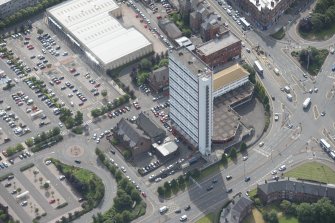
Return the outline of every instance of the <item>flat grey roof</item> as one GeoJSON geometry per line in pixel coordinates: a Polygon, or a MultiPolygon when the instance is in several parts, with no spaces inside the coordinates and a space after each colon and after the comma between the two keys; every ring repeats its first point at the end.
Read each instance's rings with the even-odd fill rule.
{"type": "Polygon", "coordinates": [[[236,37],[236,36],[229,32],[229,34],[225,34],[221,36],[223,37],[213,39],[197,47],[197,50],[200,51],[200,54],[206,55],[206,56],[216,52],[228,46],[241,41],[241,40],[236,37]]]}
{"type": "Polygon", "coordinates": [[[181,47],[176,50],[172,51],[172,53],[171,53],[175,59],[182,63],[183,65],[195,75],[199,76],[211,74],[212,72],[208,66],[199,58],[193,53],[186,48],[185,47],[181,47]]]}

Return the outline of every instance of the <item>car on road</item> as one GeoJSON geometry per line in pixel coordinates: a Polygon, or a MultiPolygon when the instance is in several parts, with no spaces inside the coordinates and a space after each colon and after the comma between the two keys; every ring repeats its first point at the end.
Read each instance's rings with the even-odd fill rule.
{"type": "Polygon", "coordinates": [[[53,199],[49,201],[49,204],[51,204],[55,203],[55,199],[53,199]]]}
{"type": "Polygon", "coordinates": [[[243,156],[242,160],[243,158],[243,161],[246,161],[248,158],[248,156],[243,156]]]}
{"type": "Polygon", "coordinates": [[[141,192],[141,194],[145,199],[147,196],[145,192],[141,192]]]}
{"type": "Polygon", "coordinates": [[[29,203],[27,201],[23,201],[19,204],[22,206],[25,206],[29,203]]]}
{"type": "Polygon", "coordinates": [[[226,193],[231,193],[233,190],[234,189],[230,188],[226,190],[226,193]]]}
{"type": "Polygon", "coordinates": [[[81,164],[81,162],[82,161],[78,160],[73,161],[78,164],[81,164]]]}
{"type": "Polygon", "coordinates": [[[212,183],[214,184],[218,182],[217,178],[213,178],[215,179],[212,179],[212,183]]]}
{"type": "Polygon", "coordinates": [[[286,165],[282,165],[279,167],[279,171],[285,171],[286,169],[286,165]]]}
{"type": "Polygon", "coordinates": [[[324,111],[320,113],[321,116],[325,116],[326,112],[324,111]]]}
{"type": "Polygon", "coordinates": [[[272,170],[271,173],[272,175],[276,175],[277,174],[277,170],[272,170]]]}
{"type": "Polygon", "coordinates": [[[65,175],[60,175],[59,178],[59,180],[64,180],[66,178],[65,175]]]}
{"type": "Polygon", "coordinates": [[[245,177],[245,182],[251,181],[249,180],[252,179],[248,176],[249,177],[245,177]]]}
{"type": "Polygon", "coordinates": [[[277,121],[279,120],[279,115],[280,114],[276,113],[274,115],[274,120],[277,121]]]}
{"type": "Polygon", "coordinates": [[[51,160],[46,160],[48,161],[45,161],[46,166],[47,165],[51,164],[51,160]]]}
{"type": "Polygon", "coordinates": [[[264,142],[260,142],[259,144],[259,148],[260,147],[264,146],[264,142]]]}
{"type": "Polygon", "coordinates": [[[191,208],[191,206],[189,205],[184,208],[185,211],[189,211],[191,208]]]}
{"type": "Polygon", "coordinates": [[[126,173],[126,171],[125,166],[124,168],[122,165],[120,169],[125,173],[126,173]]]}
{"type": "Polygon", "coordinates": [[[184,215],[180,217],[180,221],[182,222],[187,220],[187,215],[184,215]]]}
{"type": "Polygon", "coordinates": [[[226,178],[226,180],[231,180],[232,178],[232,176],[231,175],[227,175],[226,178]]]}
{"type": "Polygon", "coordinates": [[[209,191],[211,191],[214,187],[215,186],[211,185],[209,186],[208,186],[206,190],[209,191]]]}

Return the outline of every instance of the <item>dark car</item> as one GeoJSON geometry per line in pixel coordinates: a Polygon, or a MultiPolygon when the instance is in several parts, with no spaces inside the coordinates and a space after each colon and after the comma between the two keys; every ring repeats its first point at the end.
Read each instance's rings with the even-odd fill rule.
{"type": "Polygon", "coordinates": [[[226,178],[226,180],[231,180],[232,178],[232,176],[231,175],[227,175],[226,178]]]}
{"type": "Polygon", "coordinates": [[[209,185],[211,186],[207,187],[207,189],[205,190],[210,191],[215,187],[213,185],[209,185]]]}
{"type": "Polygon", "coordinates": [[[113,154],[115,154],[115,150],[111,149],[110,152],[113,154]]]}
{"type": "Polygon", "coordinates": [[[81,162],[80,160],[75,160],[74,162],[78,164],[82,163],[81,162]]]}
{"type": "Polygon", "coordinates": [[[213,184],[217,183],[218,181],[215,177],[212,181],[213,184]]]}
{"type": "Polygon", "coordinates": [[[233,191],[232,188],[230,188],[226,190],[226,193],[231,193],[233,191]]]}
{"type": "Polygon", "coordinates": [[[187,211],[191,209],[191,206],[189,205],[185,207],[184,210],[187,211]]]}
{"type": "Polygon", "coordinates": [[[252,178],[248,177],[245,177],[245,182],[251,181],[249,180],[252,178]]]}

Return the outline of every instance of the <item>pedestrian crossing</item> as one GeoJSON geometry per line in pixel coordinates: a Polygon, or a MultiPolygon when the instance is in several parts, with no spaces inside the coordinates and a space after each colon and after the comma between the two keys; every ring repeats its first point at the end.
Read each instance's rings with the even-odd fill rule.
{"type": "Polygon", "coordinates": [[[60,135],[64,136],[69,132],[66,130],[64,130],[60,132],[60,135]]]}
{"type": "Polygon", "coordinates": [[[82,124],[84,125],[87,125],[92,123],[93,122],[92,119],[90,119],[86,121],[82,124]]]}
{"type": "Polygon", "coordinates": [[[276,137],[272,137],[271,141],[267,142],[264,142],[264,146],[262,147],[260,147],[256,146],[253,150],[258,153],[268,158],[269,157],[271,156],[272,152],[276,150],[279,144],[283,142],[284,140],[288,138],[288,137],[292,132],[291,130],[286,128],[282,128],[278,133],[272,134],[276,137]]]}

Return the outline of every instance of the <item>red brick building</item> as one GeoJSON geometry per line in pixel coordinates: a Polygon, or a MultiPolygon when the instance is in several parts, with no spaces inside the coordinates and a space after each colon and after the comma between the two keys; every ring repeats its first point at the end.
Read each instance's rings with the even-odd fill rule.
{"type": "Polygon", "coordinates": [[[213,68],[223,65],[228,62],[241,57],[241,40],[234,35],[228,31],[227,31],[222,34],[218,35],[218,37],[211,40],[201,45],[196,48],[196,53],[202,61],[204,61],[209,66],[213,68]]]}

